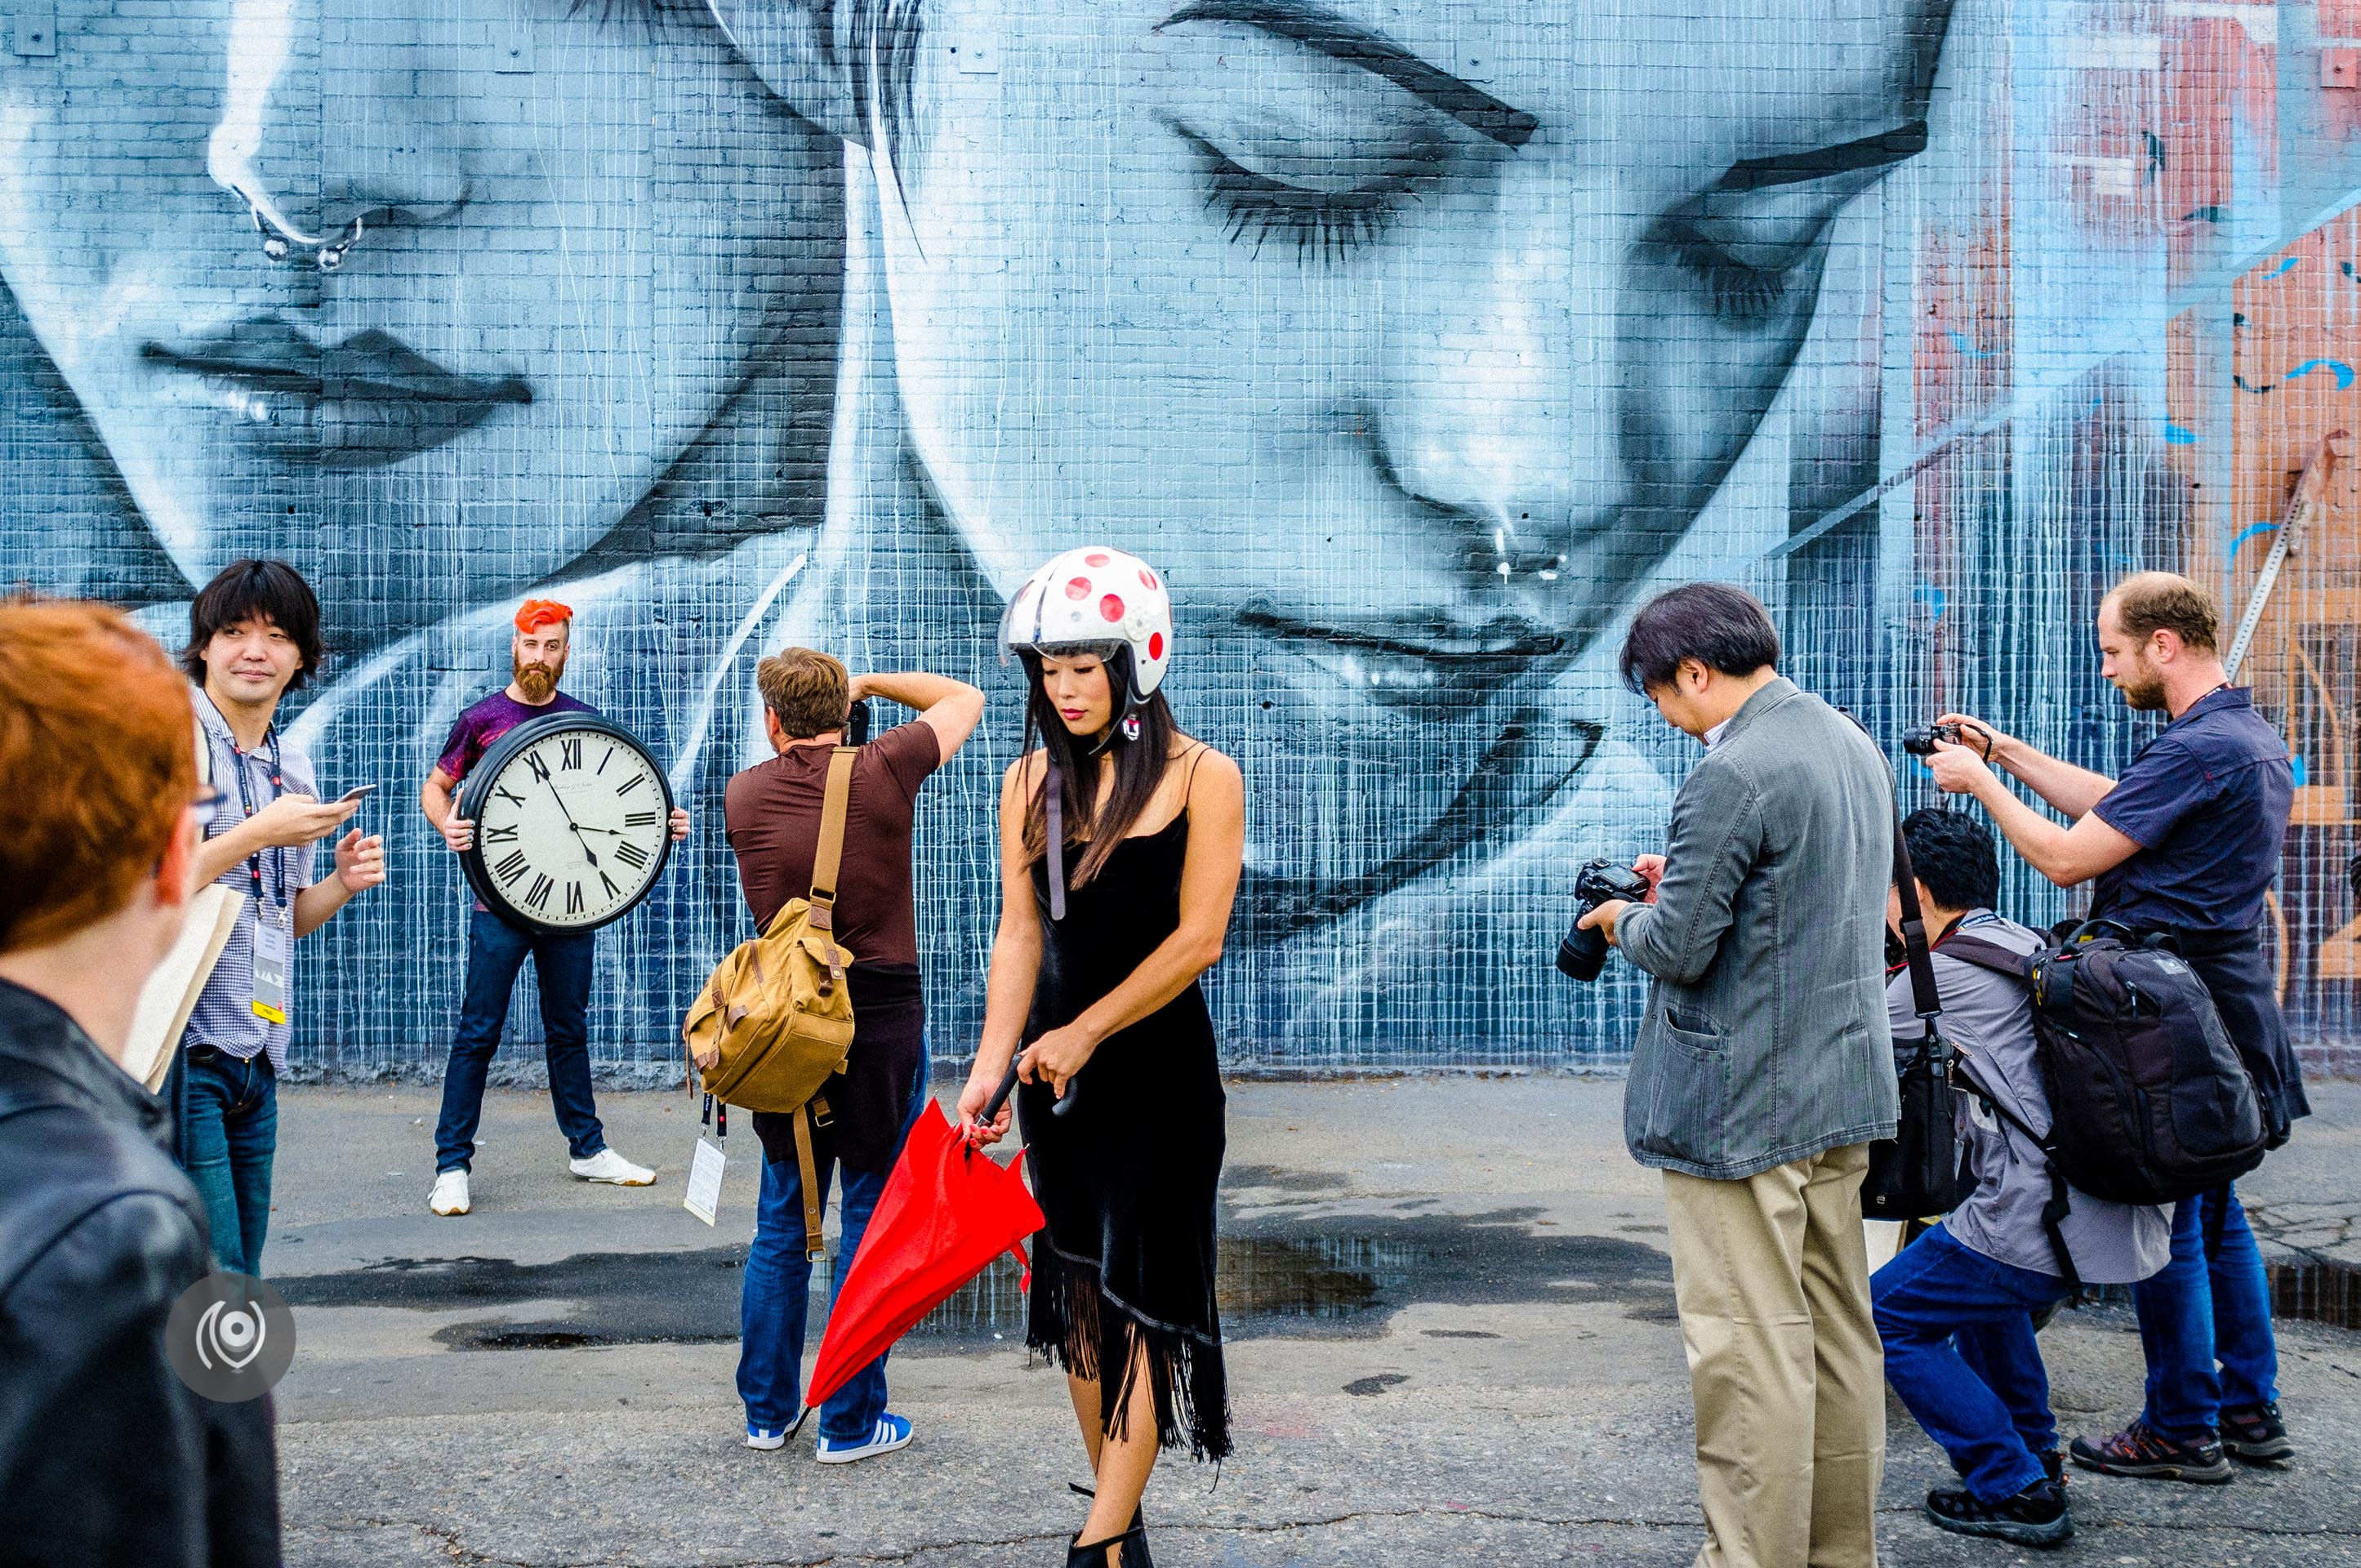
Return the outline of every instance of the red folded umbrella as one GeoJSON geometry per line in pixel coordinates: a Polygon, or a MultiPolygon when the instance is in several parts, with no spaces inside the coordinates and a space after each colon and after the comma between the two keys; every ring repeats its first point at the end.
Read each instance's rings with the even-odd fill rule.
{"type": "Polygon", "coordinates": [[[914,1124],[830,1312],[807,1396],[808,1405],[818,1406],[899,1339],[906,1331],[1006,1252],[1027,1263],[1022,1243],[1045,1226],[1045,1219],[1020,1176],[1022,1158],[1004,1168],[950,1126],[938,1105],[929,1101],[914,1124]]]}

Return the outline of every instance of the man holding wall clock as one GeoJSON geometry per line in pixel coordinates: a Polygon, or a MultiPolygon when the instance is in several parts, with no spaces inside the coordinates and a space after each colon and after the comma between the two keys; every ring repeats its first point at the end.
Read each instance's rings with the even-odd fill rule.
{"type": "Polygon", "coordinates": [[[673,806],[663,769],[628,732],[559,689],[569,649],[572,611],[566,604],[527,599],[515,615],[511,684],[463,711],[421,792],[421,807],[462,860],[476,894],[461,1017],[446,1068],[430,1211],[448,1217],[470,1212],[469,1172],[489,1066],[499,1047],[515,981],[528,955],[533,961],[542,1003],[551,1098],[577,1179],[628,1186],[649,1185],[655,1175],[609,1147],[595,1109],[588,1046],[587,1014],[597,927],[626,913],[653,884],[670,847],[690,831],[687,812],[673,806]]]}

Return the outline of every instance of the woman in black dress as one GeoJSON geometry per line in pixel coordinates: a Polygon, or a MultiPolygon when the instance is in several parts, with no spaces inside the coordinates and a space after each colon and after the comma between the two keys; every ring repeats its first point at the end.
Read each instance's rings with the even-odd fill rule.
{"type": "Polygon", "coordinates": [[[1245,829],[1243,777],[1232,760],[1177,729],[1159,685],[1170,655],[1170,604],[1156,573],[1132,556],[1095,547],[1069,553],[1038,571],[1012,602],[1002,638],[1027,665],[1029,701],[1025,751],[1005,774],[1001,801],[1003,902],[979,1056],[960,1110],[979,1142],[994,1142],[1009,1126],[1006,1108],[987,1126],[977,1121],[1021,1048],[1016,1106],[1046,1228],[1036,1245],[1027,1344],[1062,1365],[1097,1483],[1093,1510],[1070,1548],[1069,1568],[1150,1568],[1137,1506],[1160,1448],[1186,1446],[1197,1459],[1221,1459],[1231,1445],[1214,1281],[1214,1201],[1224,1143],[1224,1102],[1213,1036],[1199,978],[1220,956],[1241,872],[1245,829]]]}

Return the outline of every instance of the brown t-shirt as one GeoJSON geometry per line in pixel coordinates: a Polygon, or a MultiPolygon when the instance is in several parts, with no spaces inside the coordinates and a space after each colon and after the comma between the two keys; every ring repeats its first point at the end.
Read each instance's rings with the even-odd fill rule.
{"type": "MultiPolygon", "coordinates": [[[[862,964],[917,962],[911,860],[913,815],[918,788],[942,760],[934,729],[919,721],[896,727],[860,749],[853,765],[834,919],[835,938],[862,964]]],[[[741,887],[758,929],[765,928],[786,902],[809,895],[831,750],[822,745],[796,746],[732,777],[725,795],[726,837],[737,858],[741,887]]]]}

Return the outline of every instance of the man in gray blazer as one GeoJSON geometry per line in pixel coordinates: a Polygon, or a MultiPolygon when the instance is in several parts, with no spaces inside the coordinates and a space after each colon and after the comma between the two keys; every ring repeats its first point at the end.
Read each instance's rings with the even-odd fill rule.
{"type": "Polygon", "coordinates": [[[1654,979],[1625,1091],[1626,1138],[1635,1159],[1664,1171],[1676,1299],[1692,1378],[1701,1499],[1709,1532],[1697,1568],[1867,1568],[1875,1562],[1873,1521],[1884,1452],[1883,1362],[1871,1309],[1859,1193],[1872,1140],[1894,1135],[1899,1105],[1883,992],[1883,907],[1894,864],[1891,776],[1878,750],[1850,719],[1776,674],[1779,637],[1762,604],[1733,586],[1702,582],[1671,589],[1640,609],[1621,653],[1623,678],[1708,751],[1675,801],[1666,852],[1634,862],[1653,889],[1645,904],[1607,903],[1585,918],[1654,979]]]}

